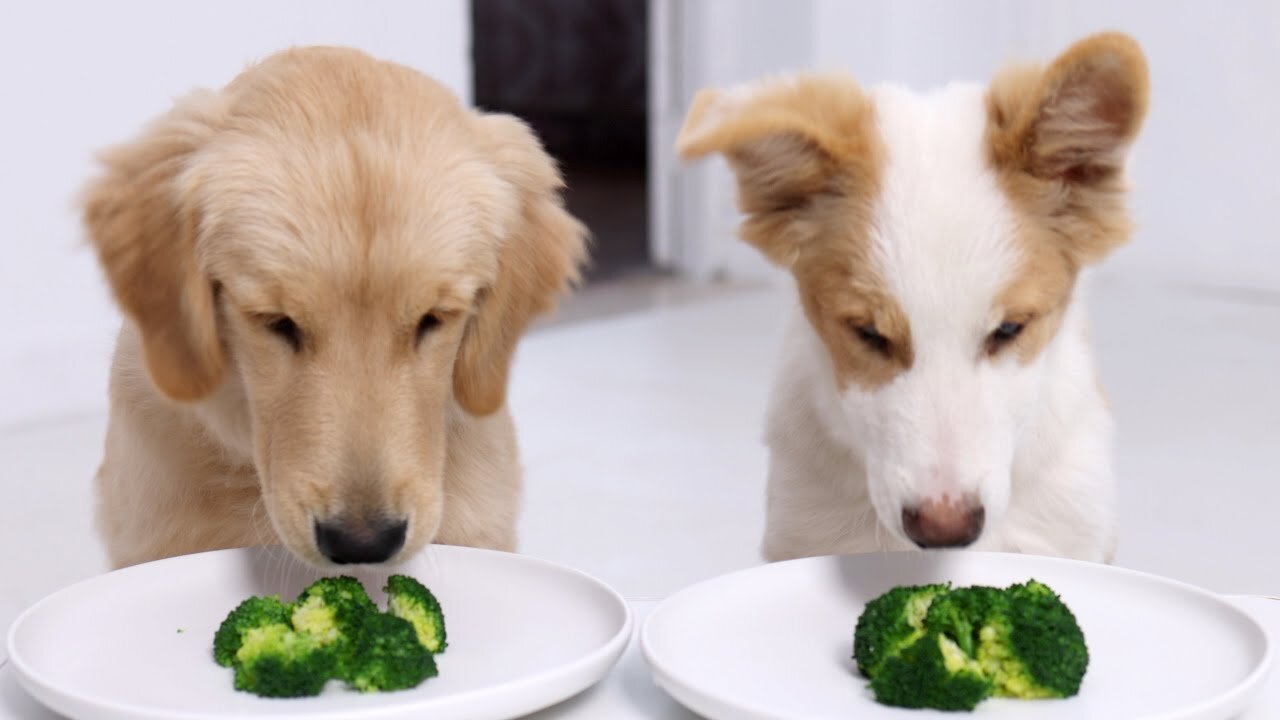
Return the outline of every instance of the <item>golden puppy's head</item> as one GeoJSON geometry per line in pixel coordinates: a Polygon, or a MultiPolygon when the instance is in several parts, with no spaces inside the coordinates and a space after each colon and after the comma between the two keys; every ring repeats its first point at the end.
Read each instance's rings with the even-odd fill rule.
{"type": "Polygon", "coordinates": [[[174,401],[197,402],[232,392],[235,418],[213,422],[240,432],[257,468],[267,509],[277,534],[296,554],[314,562],[379,562],[431,542],[441,522],[448,412],[488,415],[502,407],[515,342],[534,316],[549,309],[574,278],[585,253],[584,228],[561,208],[559,174],[527,127],[510,116],[479,114],[463,108],[448,91],[418,72],[346,49],[308,48],[286,51],[248,69],[221,92],[190,95],[133,142],[105,154],[105,172],[85,193],[85,222],[116,299],[141,336],[148,373],[157,388],[174,401]]]}

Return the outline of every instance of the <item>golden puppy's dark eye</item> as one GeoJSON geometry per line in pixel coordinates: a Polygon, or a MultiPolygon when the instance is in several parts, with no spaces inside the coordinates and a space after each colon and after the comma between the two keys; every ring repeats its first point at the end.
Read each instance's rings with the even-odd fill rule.
{"type": "Polygon", "coordinates": [[[296,352],[300,351],[302,338],[300,330],[294,321],[288,316],[281,315],[270,320],[266,326],[269,331],[287,342],[292,349],[296,352]]]}
{"type": "Polygon", "coordinates": [[[427,313],[422,316],[416,328],[415,343],[420,343],[425,336],[441,324],[439,316],[433,313],[427,313]]]}
{"type": "Polygon", "coordinates": [[[1025,327],[1024,323],[1005,321],[989,334],[986,341],[987,350],[988,354],[994,354],[1019,336],[1025,327]]]}
{"type": "Polygon", "coordinates": [[[891,347],[891,342],[888,338],[881,334],[873,323],[850,323],[856,336],[869,348],[882,355],[888,355],[891,347]]]}

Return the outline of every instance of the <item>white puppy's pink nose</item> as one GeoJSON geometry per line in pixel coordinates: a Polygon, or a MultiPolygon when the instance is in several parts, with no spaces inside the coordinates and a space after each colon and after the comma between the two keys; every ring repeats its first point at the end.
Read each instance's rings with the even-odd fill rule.
{"type": "Polygon", "coordinates": [[[904,507],[902,514],[903,530],[910,539],[922,548],[959,547],[971,544],[980,536],[984,525],[985,511],[979,500],[972,495],[956,500],[945,496],[941,498],[928,498],[915,507],[904,507]]]}

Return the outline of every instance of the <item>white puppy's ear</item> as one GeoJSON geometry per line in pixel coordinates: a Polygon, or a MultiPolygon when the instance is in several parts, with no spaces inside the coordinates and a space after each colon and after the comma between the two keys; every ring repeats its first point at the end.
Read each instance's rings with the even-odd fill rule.
{"type": "Polygon", "coordinates": [[[1003,162],[1020,165],[1022,169],[1037,176],[1058,178],[1068,182],[1091,183],[1123,168],[1124,152],[1137,135],[1147,111],[1149,92],[1148,69],[1140,48],[1133,39],[1118,33],[1104,33],[1081,40],[1060,55],[1048,68],[1036,74],[1018,70],[997,79],[991,88],[993,127],[1001,142],[994,148],[1003,162]]]}
{"type": "Polygon", "coordinates": [[[193,153],[214,133],[221,106],[218,96],[201,92],[185,98],[134,141],[109,150],[100,157],[105,172],[86,187],[83,197],[83,220],[115,298],[125,314],[135,322],[140,331],[147,367],[153,382],[167,397],[190,402],[208,396],[221,383],[225,362],[217,327],[213,286],[200,267],[196,253],[196,241],[199,225],[199,210],[184,200],[179,180],[193,153]]]}
{"type": "MultiPolygon", "coordinates": [[[[873,106],[854,79],[846,76],[817,74],[773,79],[726,90],[706,89],[696,95],[676,142],[676,149],[685,160],[720,152],[727,158],[738,179],[740,208],[755,221],[804,209],[814,196],[835,195],[853,199],[873,197],[883,152],[875,125],[873,106]]],[[[743,237],[763,251],[772,261],[785,267],[791,265],[799,248],[787,234],[745,232],[743,237]]]]}
{"type": "Polygon", "coordinates": [[[564,209],[561,194],[564,184],[553,162],[532,132],[521,120],[502,114],[479,115],[480,132],[490,146],[492,159],[498,173],[517,196],[518,208],[501,237],[496,280],[492,285],[481,290],[476,309],[469,320],[455,365],[453,382],[456,397],[464,409],[475,416],[489,415],[504,405],[509,371],[518,340],[534,317],[552,309],[561,295],[576,281],[587,254],[587,229],[564,209]]]}
{"type": "Polygon", "coordinates": [[[1127,216],[1123,211],[1125,154],[1141,128],[1149,103],[1148,65],[1136,41],[1120,33],[1103,33],[1078,41],[1046,68],[1014,68],[998,75],[988,91],[988,145],[993,165],[1013,179],[1014,195],[1071,241],[1068,250],[1082,263],[1096,262],[1129,235],[1127,216]]]}

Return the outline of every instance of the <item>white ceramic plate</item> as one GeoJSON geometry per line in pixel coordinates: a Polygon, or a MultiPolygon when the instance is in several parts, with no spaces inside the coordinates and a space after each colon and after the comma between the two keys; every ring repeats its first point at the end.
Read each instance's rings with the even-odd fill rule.
{"type": "MultiPolygon", "coordinates": [[[[247,596],[276,593],[290,599],[319,575],[278,548],[219,551],[164,560],[105,574],[59,591],[32,606],[13,623],[8,636],[7,654],[20,682],[37,700],[70,717],[100,720],[135,719],[309,718],[314,720],[411,718],[497,720],[528,714],[571,696],[598,681],[615,663],[631,635],[631,614],[626,604],[611,588],[579,572],[521,555],[435,545],[395,571],[411,574],[433,589],[445,612],[450,647],[437,658],[440,675],[409,691],[360,695],[332,681],[320,697],[296,699],[266,699],[233,690],[232,671],[213,663],[212,636],[227,613],[247,596]]],[[[354,571],[381,606],[386,572],[354,571]]]]}
{"type": "Polygon", "coordinates": [[[852,718],[867,719],[957,717],[954,713],[897,709],[877,704],[851,658],[853,627],[866,602],[894,586],[949,581],[959,586],[974,584],[1002,586],[1035,578],[1053,587],[1075,613],[1089,644],[1091,660],[1079,694],[1071,699],[1031,701],[990,699],[977,706],[977,716],[1027,719],[1219,720],[1234,717],[1245,708],[1268,673],[1272,652],[1265,630],[1249,615],[1215,595],[1181,583],[1115,567],[1032,556],[966,552],[914,552],[812,558],[763,566],[702,582],[667,599],[648,616],[639,637],[656,683],[694,711],[714,719],[852,718]]]}

